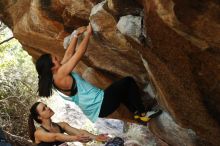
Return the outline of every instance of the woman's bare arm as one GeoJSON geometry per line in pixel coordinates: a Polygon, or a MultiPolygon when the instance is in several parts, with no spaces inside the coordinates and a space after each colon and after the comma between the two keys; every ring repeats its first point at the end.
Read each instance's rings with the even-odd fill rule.
{"type": "Polygon", "coordinates": [[[73,36],[71,41],[66,51],[65,52],[64,56],[61,62],[61,64],[63,64],[67,62],[72,56],[74,54],[75,50],[77,44],[78,36],[83,33],[86,29],[86,27],[85,26],[81,27],[76,30],[75,29],[75,34],[73,34],[77,36],[73,36]]]}
{"type": "Polygon", "coordinates": [[[57,73],[58,78],[62,78],[68,75],[69,75],[69,74],[74,68],[78,63],[85,53],[86,52],[90,37],[92,33],[92,29],[90,24],[87,28],[87,33],[84,37],[82,41],[74,54],[68,61],[61,66],[57,73]]]}
{"type": "Polygon", "coordinates": [[[55,133],[47,132],[43,130],[38,130],[35,132],[35,136],[36,142],[53,142],[57,141],[66,142],[76,141],[83,142],[83,143],[87,142],[91,140],[91,138],[87,136],[82,136],[84,135],[80,136],[78,135],[72,136],[74,135],[68,135],[60,133],[55,133]]]}
{"type": "Polygon", "coordinates": [[[67,134],[72,135],[82,135],[90,137],[91,139],[95,139],[96,135],[94,135],[85,130],[77,129],[73,127],[72,127],[67,123],[63,122],[58,124],[64,129],[67,134]]]}
{"type": "Polygon", "coordinates": [[[63,122],[58,124],[64,129],[67,134],[72,135],[81,135],[86,136],[94,140],[99,141],[103,141],[103,142],[108,140],[109,137],[107,135],[103,134],[99,135],[95,135],[91,133],[87,132],[89,131],[74,128],[69,125],[68,123],[63,122]]]}

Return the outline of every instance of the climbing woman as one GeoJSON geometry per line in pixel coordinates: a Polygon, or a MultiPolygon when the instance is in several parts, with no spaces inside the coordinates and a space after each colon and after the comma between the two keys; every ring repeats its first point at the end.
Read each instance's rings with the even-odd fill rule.
{"type": "Polygon", "coordinates": [[[130,111],[134,113],[134,118],[141,122],[147,123],[151,118],[157,116],[162,112],[160,110],[152,112],[147,112],[143,104],[142,103],[139,89],[134,79],[130,77],[126,77],[120,80],[113,83],[107,88],[104,90],[98,88],[89,83],[83,79],[75,72],[72,71],[86,52],[90,37],[92,34],[92,28],[89,24],[86,29],[84,26],[79,28],[71,34],[73,37],[68,47],[62,60],[60,61],[57,57],[50,54],[44,54],[37,60],[36,64],[36,68],[39,76],[38,91],[40,96],[46,97],[51,96],[52,92],[52,88],[54,88],[66,95],[81,108],[84,113],[92,122],[96,121],[98,117],[105,117],[109,115],[115,111],[119,107],[120,103],[125,104],[130,111]],[[84,38],[75,51],[78,36],[85,32],[84,38]],[[149,113],[152,115],[147,115],[149,113]]]}

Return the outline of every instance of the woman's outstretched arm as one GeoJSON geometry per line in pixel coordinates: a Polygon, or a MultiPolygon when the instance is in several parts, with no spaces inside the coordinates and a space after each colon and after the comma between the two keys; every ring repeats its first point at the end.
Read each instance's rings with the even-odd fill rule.
{"type": "Polygon", "coordinates": [[[60,133],[55,133],[47,132],[43,130],[37,130],[35,133],[35,137],[36,141],[34,142],[53,142],[57,141],[66,142],[78,141],[84,143],[91,141],[91,138],[87,136],[79,135],[81,136],[77,135],[68,135],[60,133]]]}
{"type": "Polygon", "coordinates": [[[69,125],[68,123],[63,122],[58,124],[64,129],[67,134],[72,135],[80,135],[87,136],[94,140],[103,142],[107,141],[109,137],[105,134],[95,135],[91,133],[87,132],[89,131],[74,128],[69,125]]]}
{"type": "Polygon", "coordinates": [[[84,25],[83,27],[79,27],[78,29],[73,32],[75,33],[70,35],[73,35],[72,39],[66,51],[65,52],[64,56],[61,62],[61,64],[63,64],[67,62],[72,56],[74,54],[75,50],[77,44],[78,36],[84,32],[85,30],[86,32],[86,28],[84,25]]]}
{"type": "Polygon", "coordinates": [[[90,37],[92,33],[92,28],[90,24],[87,27],[87,31],[85,32],[87,32],[82,41],[78,47],[76,51],[72,57],[65,63],[62,65],[58,71],[58,76],[61,77],[67,76],[74,68],[78,63],[85,53],[86,52],[90,37]]]}

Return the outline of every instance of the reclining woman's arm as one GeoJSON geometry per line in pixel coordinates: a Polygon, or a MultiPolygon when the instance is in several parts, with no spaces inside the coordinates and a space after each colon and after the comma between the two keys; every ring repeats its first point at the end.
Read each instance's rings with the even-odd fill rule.
{"type": "Polygon", "coordinates": [[[91,133],[87,132],[89,131],[74,128],[69,125],[68,123],[63,122],[58,124],[64,129],[67,134],[72,135],[80,135],[87,136],[94,140],[98,141],[102,141],[103,142],[107,141],[109,137],[105,134],[95,135],[91,133]]]}
{"type": "Polygon", "coordinates": [[[47,132],[43,130],[37,130],[35,133],[35,142],[39,143],[42,142],[56,142],[54,141],[67,142],[78,141],[84,143],[91,141],[91,138],[87,136],[81,135],[68,135],[60,133],[55,133],[47,132]]]}

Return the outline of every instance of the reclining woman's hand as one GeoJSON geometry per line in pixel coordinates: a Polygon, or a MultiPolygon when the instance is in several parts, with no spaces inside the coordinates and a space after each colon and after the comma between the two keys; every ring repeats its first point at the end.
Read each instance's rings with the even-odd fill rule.
{"type": "Polygon", "coordinates": [[[95,138],[96,141],[102,142],[106,142],[109,138],[107,135],[109,134],[99,134],[101,135],[97,135],[95,138]]]}
{"type": "Polygon", "coordinates": [[[75,137],[75,141],[78,141],[82,143],[86,143],[92,140],[89,136],[79,135],[75,135],[77,136],[73,136],[75,137]]]}

